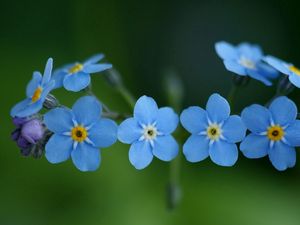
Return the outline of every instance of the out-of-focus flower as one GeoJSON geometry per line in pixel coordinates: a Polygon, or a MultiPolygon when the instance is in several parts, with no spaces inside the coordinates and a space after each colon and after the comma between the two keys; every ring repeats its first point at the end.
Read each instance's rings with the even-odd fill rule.
{"type": "Polygon", "coordinates": [[[112,68],[112,65],[107,63],[98,63],[100,60],[104,58],[104,54],[97,54],[86,60],[85,62],[81,63],[78,62],[71,64],[65,66],[60,69],[55,70],[53,76],[53,80],[55,80],[55,88],[59,88],[63,86],[65,89],[70,91],[77,92],[84,89],[84,88],[88,87],[91,81],[90,74],[101,72],[106,70],[112,68]]]}
{"type": "Polygon", "coordinates": [[[300,88],[300,69],[296,67],[291,63],[288,63],[282,60],[272,56],[266,56],[264,59],[265,63],[266,62],[280,72],[288,76],[290,82],[297,87],[300,88]]]}
{"type": "Polygon", "coordinates": [[[196,106],[189,107],[183,111],[180,117],[181,122],[184,128],[189,131],[192,135],[188,138],[183,147],[183,152],[187,160],[191,162],[198,162],[204,160],[209,156],[213,162],[221,166],[230,166],[234,165],[238,158],[238,150],[235,143],[242,141],[245,136],[246,128],[239,116],[235,115],[230,116],[230,107],[227,101],[223,97],[218,94],[212,94],[209,99],[206,106],[206,110],[196,106]]]}
{"type": "Polygon", "coordinates": [[[100,153],[99,148],[108,147],[117,141],[117,126],[114,121],[107,119],[101,118],[102,107],[95,97],[90,96],[86,96],[81,98],[73,105],[72,110],[64,108],[57,108],[50,111],[44,116],[44,121],[48,129],[54,133],[46,145],[45,151],[47,160],[52,163],[58,163],[68,160],[70,155],[74,164],[80,171],[94,171],[100,166],[100,153]]]}
{"type": "Polygon", "coordinates": [[[163,161],[170,161],[177,156],[179,147],[176,141],[171,134],[177,128],[179,120],[177,115],[172,108],[167,107],[159,108],[153,98],[145,96],[143,96],[138,99],[134,108],[134,117],[127,119],[120,124],[118,131],[118,138],[122,143],[131,144],[129,152],[129,159],[132,165],[137,169],[143,169],[151,163],[154,156],[163,161]]]}
{"type": "Polygon", "coordinates": [[[295,166],[296,160],[296,154],[295,147],[300,145],[300,120],[296,120],[297,114],[297,108],[294,102],[286,97],[280,97],[275,99],[268,108],[255,104],[244,109],[241,116],[246,126],[251,132],[243,141],[240,146],[240,149],[246,158],[260,158],[268,155],[273,166],[278,170],[282,171],[295,166]]]}
{"type": "Polygon", "coordinates": [[[240,76],[248,76],[252,78],[260,81],[268,86],[272,85],[272,80],[277,78],[279,74],[276,70],[264,63],[262,60],[264,56],[261,48],[257,45],[246,43],[242,43],[236,46],[234,46],[226,42],[222,41],[215,44],[215,49],[219,57],[223,59],[223,62],[227,70],[228,70],[240,76]]]}
{"type": "Polygon", "coordinates": [[[11,116],[14,117],[27,117],[32,115],[38,112],[42,109],[44,101],[45,101],[46,97],[53,88],[55,84],[55,81],[51,81],[51,74],[53,61],[52,58],[49,58],[46,65],[43,77],[40,72],[35,72],[34,71],[32,80],[28,83],[26,91],[27,98],[14,106],[11,110],[11,116]]]}

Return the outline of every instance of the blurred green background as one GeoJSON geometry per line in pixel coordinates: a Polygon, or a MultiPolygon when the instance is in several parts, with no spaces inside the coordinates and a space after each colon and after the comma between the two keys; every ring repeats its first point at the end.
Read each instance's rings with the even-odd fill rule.
{"type": "MultiPolygon", "coordinates": [[[[248,41],[261,44],[265,52],[300,64],[299,19],[299,1],[262,1],[258,0],[246,1],[203,1],[157,0],[147,1],[129,0],[125,1],[119,0],[102,1],[90,0],[15,1],[1,0],[0,5],[0,71],[1,81],[0,98],[1,102],[0,113],[0,225],[64,225],[95,224],[114,225],[166,225],[170,224],[241,225],[300,225],[300,165],[281,173],[276,171],[267,159],[253,160],[245,159],[241,154],[238,162],[233,168],[225,168],[214,165],[210,160],[195,164],[188,163],[181,157],[181,184],[183,195],[180,205],[171,212],[166,210],[165,191],[169,173],[169,163],[156,160],[145,170],[137,171],[129,164],[128,157],[129,146],[118,143],[108,149],[102,150],[102,164],[98,172],[84,173],[77,171],[70,161],[57,165],[49,164],[45,158],[38,160],[22,157],[16,145],[10,139],[10,134],[13,128],[9,114],[10,108],[25,97],[25,87],[34,70],[43,70],[46,61],[49,56],[53,57],[56,67],[75,60],[82,60],[95,53],[102,52],[106,54],[106,59],[110,62],[122,73],[124,81],[136,96],[146,94],[155,98],[161,106],[167,105],[162,78],[165,70],[172,69],[180,75],[186,88],[184,106],[193,105],[203,106],[211,93],[216,92],[226,96],[230,88],[231,74],[225,70],[221,61],[215,54],[214,43],[220,40],[226,40],[235,44],[242,41],[248,41]]],[[[246,106],[255,102],[264,104],[273,94],[276,88],[267,88],[259,82],[251,81],[250,85],[238,93],[236,106],[239,110],[246,106]]],[[[114,110],[129,112],[129,108],[117,92],[107,85],[101,74],[93,76],[93,88],[99,98],[114,110]]],[[[79,95],[59,90],[54,93],[62,103],[71,106],[79,95]]],[[[289,96],[299,104],[299,90],[289,96]]]]}

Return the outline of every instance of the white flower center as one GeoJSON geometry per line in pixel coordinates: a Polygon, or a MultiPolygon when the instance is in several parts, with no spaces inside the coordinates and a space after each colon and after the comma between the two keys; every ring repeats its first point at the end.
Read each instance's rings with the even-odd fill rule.
{"type": "Polygon", "coordinates": [[[206,134],[209,139],[213,142],[214,141],[218,141],[222,136],[222,132],[223,132],[219,124],[213,123],[209,125],[206,130],[206,134]]]}
{"type": "Polygon", "coordinates": [[[158,131],[158,130],[155,123],[151,124],[145,125],[142,125],[143,130],[142,128],[142,135],[139,140],[141,141],[144,140],[149,141],[152,147],[154,146],[154,142],[157,136],[162,134],[158,131]]]}
{"type": "Polygon", "coordinates": [[[238,62],[239,64],[249,69],[255,69],[256,67],[255,61],[254,63],[252,60],[251,60],[243,56],[242,55],[238,62]]]}

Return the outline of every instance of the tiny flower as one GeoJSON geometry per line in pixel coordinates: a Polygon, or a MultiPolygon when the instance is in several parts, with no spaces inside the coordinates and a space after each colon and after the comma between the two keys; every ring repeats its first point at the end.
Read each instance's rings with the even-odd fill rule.
{"type": "Polygon", "coordinates": [[[67,65],[59,69],[54,72],[53,78],[55,81],[55,88],[59,88],[63,86],[65,89],[70,91],[77,92],[84,89],[85,88],[89,85],[91,81],[90,74],[95,73],[101,72],[106,70],[112,68],[112,64],[103,63],[99,63],[97,62],[104,58],[104,54],[99,54],[93,56],[82,63],[77,62],[69,65],[67,65]]]}
{"type": "Polygon", "coordinates": [[[269,65],[273,67],[280,72],[288,76],[290,82],[297,87],[300,88],[300,69],[295,66],[291,63],[288,63],[275,57],[271,56],[266,56],[264,59],[264,61],[268,63],[269,65]]]}
{"type": "Polygon", "coordinates": [[[243,76],[248,76],[252,78],[260,81],[268,86],[272,85],[272,79],[278,78],[278,72],[271,67],[267,65],[261,61],[263,57],[263,53],[261,49],[258,45],[254,45],[247,43],[242,43],[236,46],[234,46],[226,42],[222,41],[216,43],[215,46],[216,51],[219,57],[223,59],[223,62],[227,70],[228,70],[238,75],[243,76]]]}
{"type": "Polygon", "coordinates": [[[294,102],[286,97],[279,97],[274,100],[268,108],[264,107],[260,105],[254,104],[244,109],[241,116],[246,126],[251,132],[243,141],[240,146],[240,149],[246,158],[260,158],[268,155],[273,166],[278,170],[282,171],[295,166],[296,160],[296,154],[295,147],[300,145],[300,120],[296,120],[297,114],[297,108],[294,102]]]}
{"type": "Polygon", "coordinates": [[[137,169],[143,169],[150,164],[154,156],[163,161],[170,161],[177,156],[179,147],[176,141],[171,134],[171,133],[175,131],[179,121],[177,114],[171,108],[167,107],[158,108],[157,104],[153,98],[145,96],[141,96],[137,101],[134,108],[134,114],[132,118],[129,118],[122,122],[118,130],[118,138],[122,143],[131,144],[129,152],[129,159],[132,165],[137,169]]]}
{"type": "Polygon", "coordinates": [[[230,107],[227,101],[223,97],[218,94],[212,94],[209,99],[206,106],[206,110],[196,106],[189,107],[183,111],[180,117],[181,122],[184,128],[191,133],[191,136],[188,138],[183,147],[183,152],[186,158],[190,162],[198,162],[204,160],[209,156],[213,162],[221,166],[230,166],[234,165],[238,158],[238,150],[235,143],[242,141],[245,136],[246,129],[240,117],[236,115],[230,116],[230,107]]]}
{"type": "Polygon", "coordinates": [[[45,148],[47,160],[52,163],[59,163],[65,161],[71,157],[74,164],[80,171],[94,171],[100,166],[100,153],[99,148],[107,147],[115,143],[117,139],[117,126],[114,121],[100,117],[102,111],[102,107],[95,97],[90,96],[86,96],[81,98],[73,105],[72,109],[62,108],[57,108],[52,110],[45,114],[44,121],[48,129],[54,133],[47,143],[45,148]]]}
{"type": "Polygon", "coordinates": [[[40,72],[35,72],[34,71],[32,80],[28,83],[26,91],[27,98],[14,106],[11,110],[11,116],[14,117],[27,117],[32,115],[38,112],[42,109],[44,101],[49,93],[53,88],[56,82],[52,81],[51,82],[51,77],[52,65],[53,61],[52,58],[49,58],[46,65],[43,77],[40,72]]]}

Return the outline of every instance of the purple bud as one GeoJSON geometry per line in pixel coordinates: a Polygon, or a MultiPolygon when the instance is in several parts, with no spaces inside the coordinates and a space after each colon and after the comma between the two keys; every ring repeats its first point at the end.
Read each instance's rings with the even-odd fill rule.
{"type": "Polygon", "coordinates": [[[20,127],[26,123],[29,119],[28,118],[14,117],[13,119],[13,123],[16,127],[20,127]]]}
{"type": "Polygon", "coordinates": [[[32,119],[23,125],[21,129],[21,136],[26,139],[26,140],[32,144],[34,144],[42,138],[43,138],[44,132],[44,128],[41,122],[37,119],[32,119]]]}
{"type": "Polygon", "coordinates": [[[15,141],[17,141],[20,135],[20,129],[19,128],[15,130],[14,130],[11,135],[11,138],[15,141]]]}
{"type": "Polygon", "coordinates": [[[20,136],[17,141],[17,145],[22,149],[29,148],[31,145],[31,143],[27,141],[24,137],[20,136]]]}

